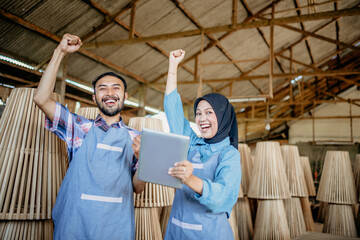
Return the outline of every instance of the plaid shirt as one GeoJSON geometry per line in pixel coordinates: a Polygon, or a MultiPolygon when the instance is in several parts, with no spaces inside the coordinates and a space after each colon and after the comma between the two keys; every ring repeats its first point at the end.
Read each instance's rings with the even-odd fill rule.
{"type": "MultiPolygon", "coordinates": [[[[110,127],[119,128],[124,127],[128,129],[128,132],[132,140],[141,133],[134,129],[128,127],[124,124],[122,120],[109,126],[107,124],[105,120],[98,115],[95,120],[90,120],[82,116],[72,113],[64,106],[57,102],[56,103],[56,107],[54,117],[52,121],[46,117],[45,124],[45,128],[51,131],[61,139],[67,143],[67,148],[69,157],[69,161],[71,161],[75,155],[77,151],[81,146],[84,139],[92,126],[98,127],[105,132],[109,130],[110,127]]],[[[137,170],[137,160],[133,156],[132,169],[133,174],[137,170]]]]}

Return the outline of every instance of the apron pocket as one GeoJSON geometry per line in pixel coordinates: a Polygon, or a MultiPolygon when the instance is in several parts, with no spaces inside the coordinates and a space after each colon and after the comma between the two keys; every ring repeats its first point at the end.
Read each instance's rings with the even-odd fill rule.
{"type": "Polygon", "coordinates": [[[120,203],[122,203],[122,197],[110,197],[94,195],[84,194],[85,193],[81,194],[81,199],[86,200],[96,201],[101,202],[120,203]]]}
{"type": "Polygon", "coordinates": [[[182,228],[191,230],[202,231],[202,225],[198,224],[194,224],[188,223],[183,222],[173,217],[172,216],[171,222],[175,225],[182,228]]]}

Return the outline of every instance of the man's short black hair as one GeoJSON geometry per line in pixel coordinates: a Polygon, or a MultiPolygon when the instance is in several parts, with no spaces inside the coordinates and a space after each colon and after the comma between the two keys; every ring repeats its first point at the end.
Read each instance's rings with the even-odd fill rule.
{"type": "Polygon", "coordinates": [[[92,83],[92,85],[95,93],[95,86],[97,82],[97,81],[106,76],[113,76],[119,79],[123,82],[124,86],[125,93],[127,90],[127,84],[124,78],[117,74],[113,72],[106,72],[102,74],[95,78],[95,79],[92,83]]]}

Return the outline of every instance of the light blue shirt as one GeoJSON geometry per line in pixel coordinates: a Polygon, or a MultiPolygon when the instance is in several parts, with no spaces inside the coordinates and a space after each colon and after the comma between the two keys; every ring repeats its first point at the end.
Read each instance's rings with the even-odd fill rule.
{"type": "Polygon", "coordinates": [[[176,89],[168,95],[165,95],[164,102],[164,108],[171,132],[177,134],[185,135],[190,137],[190,145],[188,153],[194,150],[198,150],[201,155],[201,159],[204,163],[213,154],[221,151],[217,168],[216,167],[215,175],[213,180],[207,179],[203,179],[203,190],[202,195],[196,194],[195,199],[197,199],[200,204],[204,205],[213,212],[226,212],[229,218],[233,206],[236,202],[238,197],[241,179],[241,174],[240,155],[239,151],[230,144],[229,136],[220,142],[212,144],[206,143],[203,138],[198,137],[192,129],[191,129],[189,121],[184,117],[184,113],[180,96],[176,89]]]}

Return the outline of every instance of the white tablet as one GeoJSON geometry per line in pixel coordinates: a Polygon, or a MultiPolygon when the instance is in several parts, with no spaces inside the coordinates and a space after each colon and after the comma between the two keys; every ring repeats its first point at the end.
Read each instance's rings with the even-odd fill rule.
{"type": "Polygon", "coordinates": [[[174,166],[174,163],[179,161],[186,160],[188,151],[190,138],[187,136],[180,135],[162,132],[149,129],[143,128],[142,133],[138,166],[138,179],[142,181],[163,185],[176,188],[182,188],[182,182],[180,179],[173,177],[168,174],[168,169],[174,166]]]}

